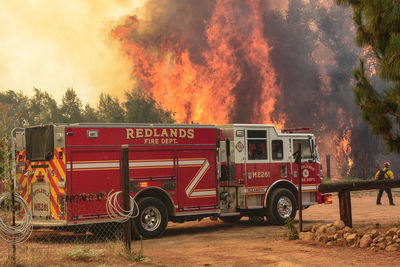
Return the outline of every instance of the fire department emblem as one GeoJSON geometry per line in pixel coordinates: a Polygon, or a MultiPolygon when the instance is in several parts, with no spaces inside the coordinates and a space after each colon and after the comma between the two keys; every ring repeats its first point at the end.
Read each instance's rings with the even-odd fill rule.
{"type": "Polygon", "coordinates": [[[308,169],[304,169],[303,172],[303,177],[306,178],[309,176],[309,172],[308,169]]]}
{"type": "Polygon", "coordinates": [[[242,142],[240,141],[238,142],[237,142],[236,146],[235,146],[238,152],[242,152],[244,148],[244,146],[242,142]]]}

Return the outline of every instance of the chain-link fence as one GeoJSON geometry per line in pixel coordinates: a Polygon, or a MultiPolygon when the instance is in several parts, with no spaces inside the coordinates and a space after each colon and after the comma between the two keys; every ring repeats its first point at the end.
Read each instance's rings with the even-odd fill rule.
{"type": "MultiPolygon", "coordinates": [[[[125,212],[122,206],[123,202],[120,192],[109,193],[104,199],[78,198],[73,203],[65,198],[66,217],[56,217],[52,215],[55,211],[48,197],[31,201],[30,207],[20,195],[15,194],[13,199],[12,194],[7,192],[0,195],[0,266],[21,262],[30,263],[35,262],[39,267],[44,263],[51,262],[57,266],[63,266],[63,260],[73,260],[76,255],[70,255],[66,252],[82,254],[78,257],[97,258],[92,255],[84,255],[97,250],[101,250],[105,247],[120,247],[120,253],[126,246],[126,222],[135,215],[137,208],[132,198],[130,204],[133,208],[125,212]],[[99,211],[95,216],[94,211],[99,211]]],[[[135,238],[132,231],[130,231],[131,238],[135,238]]],[[[103,251],[100,257],[104,259],[103,251]]]]}

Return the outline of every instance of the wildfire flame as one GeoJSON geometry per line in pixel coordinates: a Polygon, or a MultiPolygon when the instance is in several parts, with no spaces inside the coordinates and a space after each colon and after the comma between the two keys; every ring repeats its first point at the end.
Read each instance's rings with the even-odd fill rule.
{"type": "MultiPolygon", "coordinates": [[[[163,35],[156,50],[147,44],[130,38],[133,29],[139,29],[151,26],[152,22],[133,16],[127,18],[124,25],[117,27],[113,32],[114,36],[122,41],[125,53],[132,59],[134,66],[134,75],[138,80],[144,90],[152,93],[156,100],[163,104],[168,109],[176,112],[175,118],[177,122],[184,123],[194,122],[220,124],[232,122],[232,111],[243,108],[251,113],[249,117],[251,123],[275,123],[271,117],[280,93],[277,87],[274,69],[270,66],[269,52],[271,48],[262,33],[263,29],[262,17],[259,1],[248,1],[244,4],[242,0],[217,0],[211,16],[205,24],[204,33],[206,44],[197,56],[199,60],[193,60],[193,56],[186,47],[174,45],[170,38],[188,39],[187,33],[177,34],[178,29],[171,29],[163,35]],[[253,102],[251,108],[238,106],[238,99],[237,90],[247,90],[241,84],[243,77],[250,74],[260,88],[257,96],[251,98],[253,102]],[[241,9],[237,7],[245,5],[250,19],[240,16],[241,9]]],[[[285,116],[279,119],[279,125],[283,125],[285,116]]]]}
{"type": "MultiPolygon", "coordinates": [[[[283,129],[288,116],[277,107],[286,103],[278,87],[277,76],[271,62],[270,54],[273,48],[264,33],[263,10],[266,2],[255,0],[216,0],[206,17],[202,15],[201,27],[192,27],[191,20],[197,15],[190,6],[200,2],[187,3],[182,1],[165,0],[151,1],[144,7],[149,9],[140,16],[135,15],[125,18],[124,23],[114,29],[111,34],[122,43],[123,51],[131,60],[134,66],[132,74],[138,84],[144,91],[152,93],[155,99],[168,109],[175,112],[175,120],[179,123],[203,123],[222,124],[234,122],[253,123],[272,123],[283,129]],[[179,12],[164,10],[166,7],[175,8],[179,12]],[[189,15],[181,15],[185,11],[189,15]],[[175,19],[174,14],[180,17],[175,19]]],[[[334,156],[333,175],[339,176],[343,173],[349,173],[353,163],[351,144],[352,121],[347,119],[349,114],[342,109],[338,109],[336,119],[341,125],[334,129],[322,125],[318,136],[321,154],[334,156]]],[[[330,85],[327,66],[334,64],[334,59],[327,46],[315,54],[315,60],[322,65],[320,72],[323,82],[320,89],[322,95],[328,97],[335,92],[330,85]]],[[[315,105],[319,109],[336,110],[337,106],[315,105]]],[[[313,30],[318,30],[316,23],[313,30]]],[[[321,6],[325,2],[320,1],[321,6]]]]}

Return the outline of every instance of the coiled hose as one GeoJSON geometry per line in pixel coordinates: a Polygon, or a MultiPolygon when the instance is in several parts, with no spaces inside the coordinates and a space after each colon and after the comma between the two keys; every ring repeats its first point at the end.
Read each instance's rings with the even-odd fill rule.
{"type": "Polygon", "coordinates": [[[122,192],[123,191],[119,191],[111,192],[114,190],[112,190],[108,193],[107,197],[106,208],[108,214],[114,221],[122,223],[125,222],[131,218],[136,218],[139,214],[139,208],[137,203],[134,199],[134,198],[130,196],[130,209],[128,210],[124,210],[120,205],[119,200],[118,202],[118,197],[122,192]]]}
{"type": "MultiPolygon", "coordinates": [[[[0,216],[0,237],[4,240],[9,243],[21,243],[27,240],[30,236],[32,232],[33,227],[32,222],[32,214],[29,207],[27,202],[23,199],[21,195],[15,193],[14,198],[15,202],[20,203],[23,208],[24,212],[24,216],[22,220],[17,222],[15,226],[7,225],[0,216]]],[[[0,194],[0,208],[5,201],[12,196],[8,193],[0,194]]]]}

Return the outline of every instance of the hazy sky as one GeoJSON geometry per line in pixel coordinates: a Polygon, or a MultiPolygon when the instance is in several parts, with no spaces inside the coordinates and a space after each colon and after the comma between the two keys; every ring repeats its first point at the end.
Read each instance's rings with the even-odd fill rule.
{"type": "Polygon", "coordinates": [[[97,103],[98,95],[102,92],[108,92],[114,96],[121,96],[125,90],[131,89],[132,83],[130,76],[132,68],[129,61],[120,51],[119,42],[110,38],[109,33],[118,23],[125,16],[132,13],[137,7],[141,5],[140,1],[118,0],[111,1],[107,0],[68,1],[58,0],[25,0],[11,1],[1,0],[0,21],[0,91],[11,90],[22,91],[30,97],[34,87],[47,91],[59,102],[63,94],[68,87],[74,88],[83,102],[93,104],[97,103]]]}

